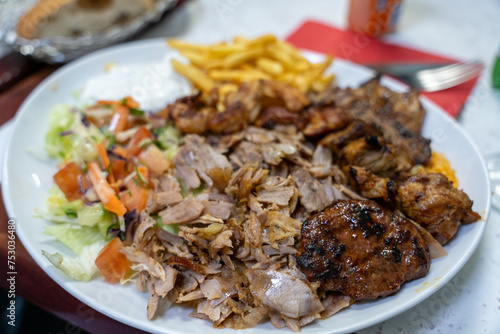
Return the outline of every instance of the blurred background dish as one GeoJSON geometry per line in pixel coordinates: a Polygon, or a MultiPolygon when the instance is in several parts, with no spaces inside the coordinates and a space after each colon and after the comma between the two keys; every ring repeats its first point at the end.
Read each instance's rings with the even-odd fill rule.
{"type": "Polygon", "coordinates": [[[1,4],[0,17],[0,41],[24,55],[29,55],[38,60],[48,63],[63,63],[95,50],[126,40],[150,24],[159,20],[164,12],[172,8],[177,4],[177,0],[20,0],[16,1],[6,1],[1,4]]]}

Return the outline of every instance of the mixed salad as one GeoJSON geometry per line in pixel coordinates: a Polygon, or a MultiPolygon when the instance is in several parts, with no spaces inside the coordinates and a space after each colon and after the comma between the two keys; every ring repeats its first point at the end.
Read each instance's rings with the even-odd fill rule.
{"type": "MultiPolygon", "coordinates": [[[[98,101],[95,105],[81,109],[65,105],[56,106],[51,112],[46,140],[46,149],[50,157],[60,160],[57,173],[53,177],[55,183],[47,200],[47,211],[38,211],[36,215],[56,223],[47,227],[44,231],[70,248],[77,256],[73,258],[64,257],[60,254],[43,253],[51,263],[75,280],[87,281],[100,272],[109,283],[122,282],[134,274],[129,269],[130,264],[126,256],[119,251],[124,243],[132,241],[134,229],[139,221],[139,216],[146,205],[151,187],[151,177],[162,174],[168,169],[182,139],[178,129],[165,123],[162,113],[150,114],[140,109],[139,104],[129,96],[117,101],[98,101]]],[[[157,224],[171,232],[176,232],[177,225],[164,225],[158,217],[157,224]]]]}

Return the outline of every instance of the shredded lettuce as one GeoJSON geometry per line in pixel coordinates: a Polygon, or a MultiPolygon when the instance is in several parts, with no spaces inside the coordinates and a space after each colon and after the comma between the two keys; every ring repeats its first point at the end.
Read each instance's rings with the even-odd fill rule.
{"type": "Polygon", "coordinates": [[[78,222],[77,218],[71,218],[64,215],[56,215],[45,212],[39,210],[35,210],[35,214],[34,217],[42,219],[48,220],[55,223],[63,223],[76,225],[79,223],[78,222]]]}
{"type": "Polygon", "coordinates": [[[157,143],[158,147],[162,150],[169,160],[171,161],[174,156],[178,153],[182,138],[180,131],[172,125],[168,124],[160,128],[153,130],[157,136],[157,143]]]}
{"type": "Polygon", "coordinates": [[[105,245],[105,240],[99,240],[83,248],[80,255],[74,258],[70,257],[64,258],[60,253],[51,254],[43,250],[42,253],[52,264],[74,280],[89,282],[94,275],[100,271],[95,264],[95,261],[101,250],[105,245]]]}
{"type": "Polygon", "coordinates": [[[84,248],[98,241],[105,241],[104,236],[100,232],[98,227],[94,227],[82,226],[78,224],[68,223],[63,223],[55,225],[47,226],[45,229],[45,233],[54,237],[72,250],[75,254],[80,255],[84,248]]]}
{"type": "Polygon", "coordinates": [[[51,111],[49,118],[49,130],[46,136],[46,150],[50,157],[58,159],[62,161],[74,160],[80,163],[83,159],[78,155],[79,150],[76,149],[78,144],[85,140],[95,143],[100,143],[104,138],[103,133],[95,126],[91,124],[86,126],[82,124],[82,113],[74,110],[68,105],[56,105],[51,111]]]}
{"type": "Polygon", "coordinates": [[[49,195],[46,201],[46,206],[49,214],[55,216],[60,216],[72,218],[76,218],[78,210],[84,206],[83,200],[76,200],[69,203],[63,192],[55,185],[49,190],[49,195]]]}
{"type": "Polygon", "coordinates": [[[77,115],[71,112],[71,106],[62,104],[60,105],[56,105],[51,111],[49,118],[49,130],[46,136],[46,149],[50,157],[51,157],[63,160],[70,157],[73,146],[71,136],[61,136],[60,134],[66,131],[73,129],[77,120],[77,115]]]}
{"type": "Polygon", "coordinates": [[[160,216],[156,215],[155,215],[151,217],[154,218],[156,222],[156,225],[161,228],[170,233],[175,234],[173,235],[178,235],[180,229],[178,225],[179,224],[164,224],[160,216]]]}

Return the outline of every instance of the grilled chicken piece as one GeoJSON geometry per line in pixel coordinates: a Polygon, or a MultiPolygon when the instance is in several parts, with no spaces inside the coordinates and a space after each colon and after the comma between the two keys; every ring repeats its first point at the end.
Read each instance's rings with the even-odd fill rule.
{"type": "Polygon", "coordinates": [[[339,130],[343,129],[351,123],[352,119],[348,112],[340,108],[324,107],[325,108],[312,107],[308,109],[308,122],[302,132],[307,136],[316,136],[323,135],[330,132],[339,130]]]}
{"type": "Polygon", "coordinates": [[[181,131],[185,133],[193,133],[200,134],[206,131],[207,129],[208,120],[212,118],[217,112],[213,106],[207,105],[207,101],[203,98],[201,94],[196,94],[194,95],[180,98],[166,108],[167,116],[173,120],[174,120],[176,127],[181,131]]]}
{"type": "Polygon", "coordinates": [[[262,85],[262,107],[283,106],[293,112],[299,112],[310,103],[308,97],[298,89],[290,85],[283,82],[271,80],[262,80],[258,82],[262,85]]]}
{"type": "Polygon", "coordinates": [[[242,130],[247,127],[248,123],[247,119],[248,115],[247,111],[242,103],[238,102],[227,107],[224,111],[214,114],[208,121],[208,129],[213,132],[216,133],[228,134],[237,132],[242,130]]]}
{"type": "Polygon", "coordinates": [[[461,222],[465,224],[471,223],[480,219],[480,215],[472,210],[473,203],[463,191],[454,188],[452,183],[443,174],[437,173],[430,173],[423,175],[420,174],[409,177],[398,183],[397,194],[397,207],[408,217],[416,221],[429,232],[442,244],[444,244],[451,239],[456,232],[461,222]]]}
{"type": "Polygon", "coordinates": [[[301,113],[293,112],[283,107],[271,107],[263,109],[255,123],[255,125],[259,127],[268,128],[272,129],[277,124],[283,124],[285,125],[290,124],[294,124],[298,128],[303,127],[303,123],[308,120],[301,113]]]}
{"type": "Polygon", "coordinates": [[[321,145],[328,147],[333,151],[331,152],[338,153],[345,146],[350,142],[356,139],[368,137],[373,135],[378,136],[383,135],[378,131],[373,128],[362,121],[357,120],[350,123],[347,127],[340,131],[333,132],[324,137],[320,142],[321,145]]]}
{"type": "Polygon", "coordinates": [[[395,121],[382,119],[375,115],[366,114],[362,119],[383,134],[383,138],[388,142],[393,144],[401,154],[408,156],[413,166],[418,164],[425,165],[430,160],[432,153],[430,146],[430,141],[416,133],[411,132],[400,123],[395,121]]]}
{"type": "Polygon", "coordinates": [[[346,166],[345,170],[349,180],[351,188],[357,192],[363,197],[374,200],[392,209],[395,205],[395,200],[397,188],[397,183],[389,178],[383,178],[371,173],[365,167],[350,166],[346,166]]]}
{"type": "Polygon", "coordinates": [[[452,184],[444,175],[439,173],[419,174],[395,181],[388,178],[382,178],[369,172],[365,167],[347,166],[346,171],[352,188],[364,197],[372,199],[389,208],[397,208],[409,218],[417,222],[430,233],[438,241],[443,244],[449,241],[457,231],[461,221],[466,224],[477,221],[480,217],[476,212],[472,211],[472,202],[464,192],[454,188],[452,184]]]}
{"type": "Polygon", "coordinates": [[[301,240],[298,250],[297,264],[309,281],[318,281],[322,289],[339,292],[355,300],[372,299],[389,295],[399,290],[400,286],[405,282],[425,276],[430,266],[430,253],[425,241],[415,225],[408,220],[385,209],[373,201],[357,200],[338,200],[324,211],[312,216],[304,222],[301,232],[301,240]]]}
{"type": "Polygon", "coordinates": [[[362,91],[364,95],[368,96],[372,105],[380,107],[379,108],[377,113],[381,118],[393,120],[401,124],[410,131],[416,133],[420,133],[421,131],[426,112],[420,103],[417,91],[412,91],[405,93],[399,93],[391,90],[381,85],[379,76],[367,82],[360,87],[357,91],[362,91]]]}
{"type": "Polygon", "coordinates": [[[407,155],[413,165],[428,163],[431,156],[430,141],[420,136],[420,133],[425,115],[425,111],[421,105],[416,92],[404,93],[396,93],[380,85],[378,78],[368,82],[357,89],[349,89],[341,90],[337,88],[332,88],[321,93],[317,96],[310,98],[316,108],[340,108],[349,114],[353,120],[361,121],[375,130],[375,134],[383,137],[385,141],[395,146],[399,154],[407,155]]]}
{"type": "Polygon", "coordinates": [[[219,112],[216,108],[220,100],[216,90],[207,95],[199,94],[182,98],[166,108],[166,112],[169,118],[173,119],[176,125],[182,132],[199,134],[209,131],[220,134],[228,134],[238,132],[250,125],[255,123],[272,127],[276,124],[285,124],[294,123],[297,127],[302,128],[307,120],[304,109],[309,103],[308,98],[298,89],[282,82],[261,80],[240,83],[237,91],[226,94],[224,101],[225,109],[219,112]],[[259,118],[261,110],[265,110],[266,114],[259,118]]]}
{"type": "Polygon", "coordinates": [[[382,138],[375,136],[363,137],[350,142],[339,153],[340,163],[342,166],[351,165],[365,167],[372,173],[382,176],[393,176],[400,172],[409,170],[412,166],[410,159],[405,155],[399,154],[395,146],[387,142],[382,138]]]}

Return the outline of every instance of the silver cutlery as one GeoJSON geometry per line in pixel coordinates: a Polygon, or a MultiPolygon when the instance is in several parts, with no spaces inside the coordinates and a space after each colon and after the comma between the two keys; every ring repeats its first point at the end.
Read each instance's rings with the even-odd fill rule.
{"type": "Polygon", "coordinates": [[[422,91],[430,92],[442,90],[461,84],[479,75],[483,67],[481,61],[472,61],[463,63],[454,63],[445,65],[439,64],[402,64],[366,65],[379,73],[396,77],[407,83],[413,88],[422,91]]]}

